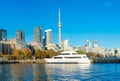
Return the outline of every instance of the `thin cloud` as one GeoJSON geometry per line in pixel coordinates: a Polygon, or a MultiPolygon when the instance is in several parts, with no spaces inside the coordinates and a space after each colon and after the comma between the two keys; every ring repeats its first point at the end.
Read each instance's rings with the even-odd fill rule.
{"type": "Polygon", "coordinates": [[[110,1],[108,1],[104,3],[104,7],[108,7],[112,6],[112,2],[110,1]]]}

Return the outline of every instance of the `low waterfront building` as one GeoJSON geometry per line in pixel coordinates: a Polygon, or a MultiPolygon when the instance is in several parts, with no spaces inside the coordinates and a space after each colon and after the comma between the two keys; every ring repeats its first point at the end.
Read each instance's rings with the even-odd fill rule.
{"type": "Polygon", "coordinates": [[[10,45],[12,49],[16,48],[16,39],[9,39],[8,41],[7,39],[7,44],[11,44],[10,45]]]}
{"type": "Polygon", "coordinates": [[[120,57],[120,48],[117,48],[115,51],[116,56],[119,57],[120,57]]]}
{"type": "Polygon", "coordinates": [[[21,50],[25,48],[28,48],[27,44],[24,42],[19,42],[21,43],[16,43],[16,47],[17,49],[21,49],[21,50]]]}
{"type": "Polygon", "coordinates": [[[35,50],[39,49],[42,50],[43,49],[42,45],[43,46],[42,44],[35,41],[31,42],[30,44],[35,50]]]}
{"type": "Polygon", "coordinates": [[[81,51],[86,52],[86,47],[84,46],[79,46],[74,49],[77,51],[81,51]]]}
{"type": "Polygon", "coordinates": [[[55,51],[58,51],[59,49],[58,45],[54,44],[48,44],[46,47],[47,50],[51,49],[55,51]]]}
{"type": "Polygon", "coordinates": [[[12,53],[12,49],[10,44],[8,43],[6,42],[8,41],[0,41],[0,52],[3,54],[11,54],[12,53]]]}
{"type": "Polygon", "coordinates": [[[105,54],[105,48],[97,47],[96,48],[92,48],[92,52],[96,54],[105,54]]]}

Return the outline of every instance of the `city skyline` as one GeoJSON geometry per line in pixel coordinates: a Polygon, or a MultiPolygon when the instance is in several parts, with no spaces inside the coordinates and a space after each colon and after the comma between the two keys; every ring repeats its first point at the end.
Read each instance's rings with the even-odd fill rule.
{"type": "MultiPolygon", "coordinates": [[[[58,36],[58,26],[57,28],[58,22],[58,11],[59,5],[61,10],[62,34],[62,41],[65,41],[63,40],[67,39],[70,41],[70,45],[77,46],[81,46],[85,44],[86,40],[90,40],[91,41],[95,40],[99,41],[99,45],[108,48],[118,48],[120,47],[119,42],[120,41],[119,37],[120,33],[119,34],[120,26],[120,15],[119,7],[120,7],[119,3],[120,1],[116,0],[115,1],[111,0],[97,0],[99,1],[94,0],[88,1],[90,0],[83,0],[85,1],[79,0],[75,0],[77,1],[72,0],[68,1],[58,0],[51,1],[47,0],[32,0],[28,2],[23,0],[18,1],[12,0],[14,1],[5,0],[4,1],[0,1],[0,10],[2,11],[0,14],[1,21],[0,25],[1,29],[6,29],[7,31],[7,33],[8,39],[15,38],[15,34],[16,30],[24,30],[26,39],[25,37],[26,42],[30,42],[34,40],[33,31],[36,26],[41,26],[43,27],[43,31],[47,29],[52,29],[53,35],[53,42],[57,44],[58,44],[58,40],[57,42],[58,36]]],[[[44,32],[43,32],[43,36],[44,34],[44,32]]]]}

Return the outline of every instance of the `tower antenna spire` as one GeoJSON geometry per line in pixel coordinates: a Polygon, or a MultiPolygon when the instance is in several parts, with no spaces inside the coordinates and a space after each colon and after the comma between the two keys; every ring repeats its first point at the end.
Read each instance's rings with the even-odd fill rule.
{"type": "Polygon", "coordinates": [[[62,27],[60,17],[61,17],[60,14],[60,8],[59,6],[58,15],[58,44],[60,48],[62,47],[61,44],[62,44],[61,39],[61,25],[62,27]]]}
{"type": "Polygon", "coordinates": [[[59,15],[58,20],[59,18],[59,23],[57,24],[61,24],[60,15],[60,6],[59,9],[59,13],[58,13],[59,15]]]}

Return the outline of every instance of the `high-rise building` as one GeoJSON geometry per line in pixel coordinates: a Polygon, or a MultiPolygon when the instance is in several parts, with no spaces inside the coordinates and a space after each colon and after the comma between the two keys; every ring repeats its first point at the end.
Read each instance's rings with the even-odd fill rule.
{"type": "Polygon", "coordinates": [[[16,33],[16,39],[17,43],[19,41],[25,41],[25,37],[24,32],[23,30],[17,30],[16,33]]]}
{"type": "Polygon", "coordinates": [[[91,44],[89,40],[87,40],[86,43],[86,47],[91,47],[91,44]]]}
{"type": "Polygon", "coordinates": [[[64,50],[66,50],[69,46],[69,40],[65,40],[64,43],[64,50]]]}
{"type": "Polygon", "coordinates": [[[34,41],[29,44],[32,46],[36,51],[36,49],[40,49],[40,50],[44,49],[42,36],[42,27],[41,26],[37,26],[34,30],[34,41]]]}
{"type": "Polygon", "coordinates": [[[96,40],[93,42],[93,46],[94,48],[98,47],[98,42],[96,40]]]}
{"type": "Polygon", "coordinates": [[[7,40],[7,30],[0,29],[0,41],[7,40]]]}
{"type": "Polygon", "coordinates": [[[41,43],[42,45],[42,28],[43,27],[39,26],[35,28],[34,31],[34,41],[38,43],[41,43]]]}
{"type": "Polygon", "coordinates": [[[43,49],[45,49],[46,42],[45,37],[42,37],[43,43],[43,49]]]}
{"type": "Polygon", "coordinates": [[[60,9],[59,7],[58,18],[58,44],[61,49],[62,38],[61,35],[61,26],[62,26],[60,18],[60,9]]]}
{"type": "Polygon", "coordinates": [[[52,44],[52,31],[53,30],[49,29],[45,31],[45,37],[46,45],[45,43],[46,47],[48,44],[52,44]]]}
{"type": "Polygon", "coordinates": [[[22,30],[17,30],[16,33],[16,47],[17,49],[21,49],[28,48],[26,43],[25,42],[25,38],[24,31],[22,30]]]}

